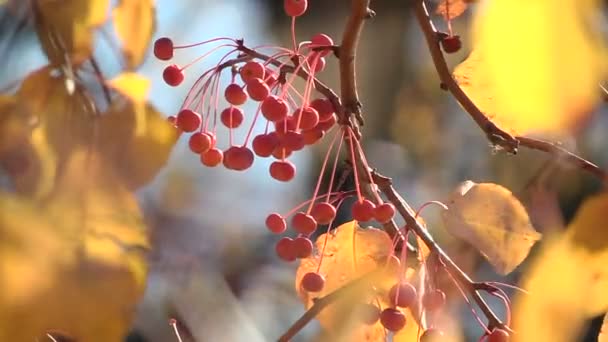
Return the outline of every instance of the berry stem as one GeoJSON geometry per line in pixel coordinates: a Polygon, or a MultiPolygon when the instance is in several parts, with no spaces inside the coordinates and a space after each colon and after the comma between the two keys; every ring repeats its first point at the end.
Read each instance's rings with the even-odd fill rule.
{"type": "Polygon", "coordinates": [[[422,210],[426,207],[433,204],[439,206],[445,210],[448,210],[448,206],[443,203],[442,202],[433,200],[434,201],[428,201],[421,205],[417,211],[416,210],[415,216],[416,220],[418,218],[422,210]]]}
{"type": "Polygon", "coordinates": [[[177,327],[177,323],[175,319],[171,319],[170,321],[170,325],[172,326],[174,333],[178,340],[178,342],[183,342],[178,329],[177,327]]]}
{"type": "Polygon", "coordinates": [[[203,60],[210,55],[220,49],[226,47],[233,47],[235,48],[228,53],[230,54],[238,50],[236,45],[230,44],[223,44],[213,48],[202,55],[196,58],[189,63],[180,68],[182,71],[188,68],[194,64],[203,60]]]}
{"type": "Polygon", "coordinates": [[[331,174],[330,180],[328,186],[328,195],[325,201],[328,202],[329,200],[329,193],[331,193],[335,178],[337,167],[341,149],[343,144],[344,137],[344,133],[342,130],[341,132],[337,131],[336,134],[337,136],[340,132],[341,134],[341,138],[338,143],[338,146],[336,151],[332,169],[331,174]]]}
{"type": "MultiPolygon", "coordinates": [[[[324,257],[330,231],[335,220],[335,218],[328,224],[322,249],[321,248],[321,253],[318,266],[316,272],[318,273],[320,272],[320,268],[324,257]]],[[[338,199],[338,202],[335,207],[339,208],[342,203],[345,199],[345,197],[338,199]]]]}
{"type": "MultiPolygon", "coordinates": [[[[313,194],[313,198],[317,198],[318,193],[320,189],[321,184],[325,171],[329,157],[339,135],[337,131],[336,133],[331,141],[327,152],[325,156],[320,170],[318,179],[313,194]]],[[[311,202],[307,210],[306,214],[310,214],[311,211],[313,206],[314,202],[311,202]]]]}
{"type": "Polygon", "coordinates": [[[199,46],[204,45],[208,43],[215,42],[215,41],[228,40],[232,42],[234,44],[228,44],[231,45],[238,43],[232,38],[226,37],[218,37],[216,38],[215,38],[200,42],[186,45],[174,46],[173,47],[174,50],[180,49],[184,49],[199,46]]]}
{"type": "Polygon", "coordinates": [[[352,164],[353,162],[353,167],[355,186],[357,193],[357,197],[359,202],[363,201],[363,196],[362,198],[361,191],[359,182],[358,171],[358,167],[356,166],[356,162],[353,144],[352,142],[354,139],[354,135],[351,130],[350,127],[345,126],[344,128],[347,132],[349,136],[349,138],[351,142],[348,144],[350,149],[351,158],[352,164]]]}
{"type": "Polygon", "coordinates": [[[488,333],[490,332],[487,328],[486,326],[479,316],[476,309],[474,307],[470,301],[466,293],[451,273],[451,272],[448,271],[446,272],[454,284],[461,294],[461,295],[469,307],[472,313],[476,320],[485,332],[488,333]]]}
{"type": "MultiPolygon", "coordinates": [[[[243,146],[247,145],[251,136],[256,123],[261,111],[261,104],[260,104],[257,109],[254,115],[253,120],[250,126],[244,141],[243,146]]],[[[266,125],[266,133],[268,132],[269,122],[267,122],[266,125]]]]}
{"type": "Polygon", "coordinates": [[[296,22],[296,18],[297,17],[293,16],[291,22],[291,34],[293,49],[293,53],[296,54],[298,53],[296,41],[295,26],[296,22]]]}

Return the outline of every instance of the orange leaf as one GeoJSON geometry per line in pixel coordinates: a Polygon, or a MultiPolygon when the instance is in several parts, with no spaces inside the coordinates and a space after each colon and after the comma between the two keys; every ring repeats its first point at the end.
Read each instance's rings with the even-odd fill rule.
{"type": "MultiPolygon", "coordinates": [[[[387,258],[392,254],[392,241],[385,231],[373,228],[360,229],[355,220],[342,225],[331,232],[318,237],[315,245],[320,254],[302,260],[297,272],[295,285],[301,299],[307,308],[312,307],[315,298],[319,298],[329,294],[347,285],[363,276],[369,276],[371,272],[380,268],[386,267],[387,258]],[[302,278],[307,272],[318,272],[326,278],[324,289],[316,293],[308,293],[299,286],[302,278]]],[[[387,272],[380,272],[361,286],[347,293],[324,309],[317,317],[323,327],[329,332],[345,340],[362,341],[385,341],[386,333],[380,322],[370,326],[362,323],[359,308],[366,304],[372,304],[383,309],[389,306],[387,293],[391,286],[397,282],[399,274],[387,269],[387,272]]],[[[419,329],[414,319],[410,319],[408,329],[419,329]]],[[[409,268],[407,274],[410,278],[414,272],[409,268]]],[[[407,312],[406,315],[411,318],[411,313],[407,312]]]]}
{"type": "Polygon", "coordinates": [[[148,104],[140,105],[120,101],[115,103],[109,108],[108,112],[103,114],[100,124],[98,146],[107,160],[124,180],[130,189],[135,189],[151,181],[168,160],[171,151],[179,135],[177,131],[155,108],[148,104]]]}
{"type": "Polygon", "coordinates": [[[113,11],[113,20],[115,28],[119,38],[122,42],[123,52],[129,68],[133,69],[142,63],[153,33],[155,29],[155,10],[153,0],[121,0],[119,4],[113,11]]]}
{"type": "Polygon", "coordinates": [[[103,24],[106,19],[110,1],[106,0],[43,0],[33,2],[36,16],[36,30],[42,46],[52,65],[57,66],[69,64],[79,64],[91,56],[93,48],[93,29],[103,24]],[[66,61],[66,52],[69,59],[66,61]]]}
{"type": "Polygon", "coordinates": [[[147,98],[150,87],[150,81],[144,77],[135,73],[130,72],[126,72],[119,75],[108,82],[109,86],[128,98],[133,102],[137,104],[143,104],[147,98]]]}
{"type": "Polygon", "coordinates": [[[447,20],[453,19],[459,16],[466,11],[471,0],[442,0],[437,6],[436,10],[436,14],[441,15],[447,20]]]}

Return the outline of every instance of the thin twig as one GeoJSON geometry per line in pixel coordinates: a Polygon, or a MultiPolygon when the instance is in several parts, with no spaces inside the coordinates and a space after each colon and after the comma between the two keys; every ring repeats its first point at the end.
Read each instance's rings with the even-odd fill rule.
{"type": "Polygon", "coordinates": [[[415,7],[415,11],[418,22],[422,30],[434,64],[441,82],[444,87],[451,92],[454,97],[469,114],[477,124],[486,134],[489,140],[494,144],[503,148],[510,153],[516,153],[519,143],[517,139],[497,126],[488,118],[483,113],[463,91],[451,75],[449,68],[440,47],[439,35],[432,22],[423,0],[416,0],[415,7]]]}
{"type": "Polygon", "coordinates": [[[558,160],[562,160],[578,167],[592,174],[605,181],[608,181],[608,173],[593,163],[567,150],[555,143],[533,138],[518,136],[517,138],[521,146],[529,147],[528,148],[545,152],[553,156],[558,160]]]}
{"type": "Polygon", "coordinates": [[[296,335],[300,331],[326,307],[341,298],[346,297],[348,293],[361,291],[367,288],[371,290],[374,283],[374,279],[379,275],[386,271],[384,268],[379,268],[370,272],[348,283],[342,287],[323,297],[316,299],[311,307],[277,340],[280,342],[284,342],[288,341],[296,335]]]}
{"type": "Polygon", "coordinates": [[[500,320],[480,295],[474,281],[454,263],[452,259],[439,247],[425,227],[422,226],[416,219],[415,212],[396,191],[392,185],[391,179],[377,173],[373,173],[374,179],[379,188],[396,208],[399,213],[405,220],[407,225],[424,243],[432,252],[437,254],[448,270],[460,284],[471,296],[488,320],[490,330],[494,327],[508,329],[500,320]]]}

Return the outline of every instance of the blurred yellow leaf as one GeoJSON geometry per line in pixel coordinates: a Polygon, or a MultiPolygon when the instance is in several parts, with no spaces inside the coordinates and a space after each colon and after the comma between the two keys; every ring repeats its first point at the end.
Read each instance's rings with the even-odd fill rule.
{"type": "Polygon", "coordinates": [[[468,59],[455,69],[454,76],[463,89],[472,99],[498,126],[515,134],[538,132],[557,134],[567,133],[577,128],[595,106],[599,96],[598,83],[605,77],[605,48],[600,37],[596,14],[600,11],[598,0],[563,0],[558,2],[547,0],[530,1],[524,0],[493,0],[485,3],[485,7],[477,12],[474,28],[475,50],[468,59]]]}
{"type": "Polygon", "coordinates": [[[608,224],[607,216],[608,210],[608,194],[603,194],[591,198],[585,201],[566,230],[565,237],[573,248],[575,248],[580,257],[581,263],[578,267],[588,272],[588,280],[585,285],[584,290],[590,299],[585,306],[585,313],[590,316],[594,316],[604,312],[608,309],[608,224]]]}
{"type": "MultiPolygon", "coordinates": [[[[302,260],[297,271],[295,285],[299,295],[306,308],[310,308],[314,303],[314,299],[322,297],[331,293],[379,268],[386,267],[387,259],[392,253],[392,240],[384,231],[373,228],[361,229],[354,220],[338,227],[333,231],[318,237],[315,244],[319,254],[302,260]],[[308,293],[300,287],[302,277],[309,272],[318,272],[326,278],[324,289],[316,293],[308,293]]],[[[317,317],[323,327],[330,332],[335,333],[334,337],[346,341],[386,341],[386,331],[379,322],[371,326],[363,324],[358,309],[364,304],[374,304],[382,309],[388,307],[388,289],[398,281],[398,274],[387,269],[387,272],[381,272],[358,288],[354,289],[324,309],[317,317]]],[[[418,331],[418,326],[408,309],[404,310],[408,319],[404,333],[409,336],[412,330],[418,331]]],[[[409,280],[414,272],[410,269],[407,274],[409,280]]]]}
{"type": "Polygon", "coordinates": [[[135,68],[141,64],[144,58],[152,37],[155,27],[155,9],[153,0],[121,0],[119,4],[113,11],[113,21],[118,36],[122,42],[123,50],[128,65],[131,69],[135,68]]]}
{"type": "Polygon", "coordinates": [[[93,29],[103,24],[107,17],[110,1],[106,0],[42,0],[33,2],[36,15],[36,30],[42,46],[50,61],[54,66],[64,65],[70,62],[76,64],[80,63],[89,58],[93,50],[93,29]],[[65,60],[67,54],[69,61],[65,60]]]}
{"type": "Polygon", "coordinates": [[[608,239],[606,215],[608,208],[608,193],[588,199],[581,207],[563,235],[554,238],[548,242],[532,265],[521,286],[530,292],[530,295],[523,294],[517,297],[514,308],[514,329],[518,332],[516,341],[574,341],[580,336],[585,320],[604,312],[608,307],[608,296],[606,292],[608,285],[608,272],[606,268],[608,261],[608,239]]]}
{"type": "Polygon", "coordinates": [[[23,82],[16,95],[16,102],[11,112],[7,114],[7,123],[0,126],[3,135],[8,135],[7,144],[2,143],[6,154],[3,160],[20,165],[17,172],[11,173],[15,186],[20,193],[32,195],[38,198],[42,198],[51,192],[55,180],[57,168],[65,162],[75,147],[90,145],[93,135],[95,109],[94,104],[81,85],[77,84],[71,88],[64,77],[51,75],[51,68],[43,68],[30,74],[23,82]]]}
{"type": "Polygon", "coordinates": [[[51,201],[41,202],[15,199],[9,195],[0,196],[2,207],[10,210],[0,212],[0,285],[3,289],[0,295],[0,341],[33,341],[44,336],[47,331],[60,331],[79,341],[121,341],[129,329],[136,304],[143,293],[146,271],[145,252],[148,244],[141,213],[134,197],[95,153],[85,148],[73,151],[51,201]]]}
{"type": "Polygon", "coordinates": [[[109,81],[109,85],[114,89],[129,99],[136,104],[143,104],[147,98],[151,84],[149,80],[138,74],[130,72],[126,72],[121,74],[109,81]]]}
{"type": "Polygon", "coordinates": [[[102,115],[99,132],[100,138],[98,143],[101,151],[130,189],[136,189],[152,180],[167,161],[171,151],[179,135],[178,131],[151,105],[139,106],[124,101],[114,103],[108,111],[102,115]]]}
{"type": "Polygon", "coordinates": [[[542,250],[539,257],[533,262],[520,286],[527,290],[530,294],[521,294],[516,297],[513,309],[513,328],[517,333],[512,336],[514,342],[542,341],[563,342],[576,341],[584,322],[583,309],[586,301],[590,299],[586,294],[587,278],[581,270],[582,260],[566,241],[561,238],[547,243],[547,247],[542,250]]]}
{"type": "Polygon", "coordinates": [[[478,249],[481,253],[494,267],[500,274],[508,274],[514,269],[526,258],[530,249],[541,236],[532,226],[525,208],[509,190],[499,185],[491,183],[483,183],[477,184],[471,181],[466,181],[461,184],[450,196],[447,202],[448,210],[442,212],[442,216],[446,229],[453,235],[466,241],[478,249]]]}

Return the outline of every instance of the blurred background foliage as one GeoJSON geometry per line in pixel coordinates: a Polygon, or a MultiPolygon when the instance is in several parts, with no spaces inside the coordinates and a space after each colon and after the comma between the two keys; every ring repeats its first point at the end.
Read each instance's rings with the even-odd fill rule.
{"type": "MultiPolygon", "coordinates": [[[[85,341],[116,341],[129,332],[128,341],[174,341],[168,318],[178,317],[183,338],[199,341],[263,341],[277,338],[304,310],[292,286],[296,267],[278,262],[273,249],[276,238],[267,233],[262,222],[269,211],[283,212],[310,196],[325,146],[297,154],[298,179],[284,186],[267,176],[267,163],[258,161],[244,175],[203,167],[163,117],[174,114],[198,74],[216,63],[211,57],[188,71],[183,87],[169,89],[161,79],[163,64],[150,56],[149,41],[167,35],[178,43],[197,42],[220,36],[242,38],[249,44],[289,44],[289,19],[282,13],[282,1],[254,0],[111,1],[39,0],[36,12],[24,0],[2,3],[0,19],[0,187],[0,340],[44,340],[44,330],[51,325],[70,330],[70,336],[85,341]],[[142,86],[149,99],[146,104],[117,87],[107,90],[98,79],[113,79],[128,70],[150,80],[142,86]],[[63,49],[57,47],[57,34],[67,37],[63,49]]],[[[584,197],[599,190],[598,181],[580,170],[548,161],[547,155],[523,149],[516,157],[492,152],[483,134],[449,94],[440,89],[436,73],[407,1],[373,1],[376,18],[365,28],[358,57],[360,94],[365,110],[364,144],[371,164],[393,178],[402,195],[415,206],[430,200],[443,200],[454,186],[465,179],[498,183],[510,188],[526,205],[538,231],[565,225],[584,197]]],[[[338,41],[347,16],[349,1],[310,1],[310,11],[298,21],[298,36],[304,40],[321,30],[338,41]]],[[[608,118],[603,107],[595,111],[583,128],[564,142],[566,146],[607,168],[608,118]]],[[[479,280],[498,279],[476,250],[446,235],[435,212],[430,211],[424,219],[456,262],[479,280]]],[[[471,48],[471,10],[452,22],[466,48],[448,58],[453,67],[465,59],[471,48]]],[[[479,331],[463,302],[454,300],[449,308],[460,318],[468,341],[479,331]]],[[[337,62],[330,59],[322,80],[338,89],[337,62]]],[[[184,64],[205,52],[196,48],[180,51],[174,63],[184,64]]],[[[297,338],[307,340],[319,334],[316,322],[297,338]]],[[[525,265],[503,281],[515,283],[525,265]]],[[[445,25],[440,16],[434,16],[438,25],[445,25]]]]}

